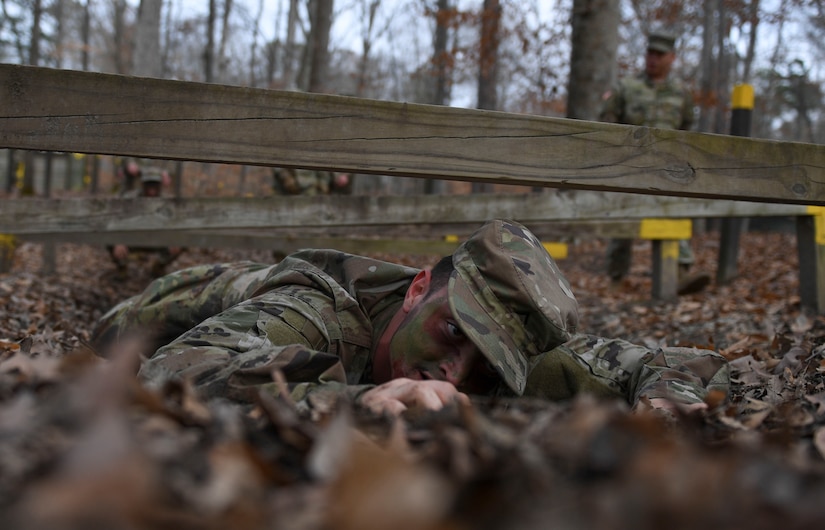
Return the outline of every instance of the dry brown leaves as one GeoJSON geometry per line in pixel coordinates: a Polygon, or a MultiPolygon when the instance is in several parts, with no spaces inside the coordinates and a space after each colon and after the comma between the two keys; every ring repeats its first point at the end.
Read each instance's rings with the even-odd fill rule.
{"type": "MultiPolygon", "coordinates": [[[[628,291],[611,292],[601,274],[602,245],[578,243],[570,260],[561,264],[583,303],[582,319],[588,331],[627,338],[650,345],[712,345],[732,359],[733,395],[704,414],[668,421],[651,413],[630,413],[624,404],[580,398],[571,403],[478,399],[470,406],[391,421],[339,403],[329,414],[312,420],[299,416],[290,402],[267,395],[246,407],[220,400],[205,402],[183,383],[150,389],[135,383],[136,358],[128,347],[112,360],[102,361],[82,347],[91,324],[110,303],[140,288],[137,273],[130,284],[102,281],[107,269],[105,254],[69,248],[56,277],[46,279],[22,271],[0,278],[0,340],[0,524],[5,528],[191,528],[380,529],[537,528],[809,528],[825,520],[825,355],[822,318],[798,310],[788,236],[753,234],[743,242],[743,258],[751,264],[735,283],[667,304],[648,302],[641,244],[628,291]]],[[[698,240],[700,266],[712,262],[713,238],[698,240]]],[[[225,255],[191,253],[187,260],[225,259],[225,255]]]]}

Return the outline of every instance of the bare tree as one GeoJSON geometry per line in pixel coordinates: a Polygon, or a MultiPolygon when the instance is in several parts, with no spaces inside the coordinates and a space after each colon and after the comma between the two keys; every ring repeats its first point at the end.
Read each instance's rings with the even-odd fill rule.
{"type": "Polygon", "coordinates": [[[40,61],[41,29],[41,20],[43,12],[42,0],[34,0],[32,7],[33,11],[31,31],[30,33],[29,54],[28,63],[31,65],[38,65],[40,61]]]}
{"type": "Polygon", "coordinates": [[[570,72],[568,82],[567,117],[588,120],[597,120],[601,97],[615,80],[620,12],[620,0],[574,0],[571,15],[572,38],[571,47],[570,72]]]}
{"type": "Polygon", "coordinates": [[[150,77],[161,77],[162,71],[162,63],[160,59],[160,25],[163,0],[141,0],[139,5],[135,40],[134,62],[133,71],[134,75],[150,77]]]}
{"type": "Polygon", "coordinates": [[[448,51],[449,29],[451,25],[451,21],[455,14],[455,10],[450,4],[450,0],[438,0],[435,14],[436,22],[434,34],[434,41],[432,61],[434,72],[434,87],[432,104],[445,105],[450,101],[451,69],[452,61],[448,51]]]}
{"type": "Polygon", "coordinates": [[[389,30],[391,18],[385,18],[381,24],[378,23],[378,15],[381,5],[381,0],[360,0],[358,4],[360,8],[362,21],[362,30],[361,34],[362,52],[358,65],[355,94],[358,96],[364,96],[368,94],[368,89],[371,84],[369,69],[371,61],[371,53],[374,42],[382,37],[389,30]]]}
{"type": "Polygon", "coordinates": [[[483,7],[480,18],[479,62],[477,108],[482,109],[495,110],[497,106],[498,55],[500,36],[499,31],[502,12],[499,0],[484,0],[483,7]]]}
{"type": "Polygon", "coordinates": [[[217,14],[217,0],[209,0],[209,9],[207,21],[207,42],[203,53],[204,67],[204,78],[205,82],[210,83],[214,81],[215,63],[215,30],[217,14]]]}
{"type": "Polygon", "coordinates": [[[115,73],[124,74],[128,73],[128,63],[126,59],[130,54],[129,45],[129,40],[126,33],[126,18],[127,5],[126,0],[114,0],[113,25],[114,31],[113,38],[114,46],[112,50],[115,73]]]}
{"type": "Polygon", "coordinates": [[[252,46],[250,54],[249,73],[249,86],[257,86],[256,70],[257,68],[257,52],[258,42],[263,13],[264,0],[258,0],[258,6],[256,15],[254,21],[254,26],[252,46]]]}
{"type": "Polygon", "coordinates": [[[329,44],[334,0],[310,0],[310,36],[308,44],[308,62],[309,66],[307,92],[325,92],[329,66],[329,44]]]}
{"type": "Polygon", "coordinates": [[[230,17],[233,7],[233,0],[224,0],[221,29],[221,36],[217,58],[218,73],[217,80],[220,82],[227,82],[227,70],[229,62],[227,54],[227,44],[231,35],[230,26],[230,17]]]}
{"type": "MultiPolygon", "coordinates": [[[[501,6],[499,0],[484,0],[480,20],[479,56],[478,75],[477,108],[482,109],[494,110],[497,108],[498,54],[500,37],[499,33],[501,17],[501,6]]],[[[492,185],[485,183],[474,183],[472,185],[472,192],[484,192],[492,190],[492,185]]]]}
{"type": "Polygon", "coordinates": [[[86,72],[89,68],[89,52],[91,45],[91,36],[90,32],[91,18],[91,6],[92,0],[86,0],[83,11],[83,17],[81,34],[82,32],[82,52],[81,56],[82,68],[86,72]]]}
{"type": "Polygon", "coordinates": [[[296,29],[299,23],[298,0],[289,0],[289,9],[287,17],[286,39],[284,45],[283,68],[283,81],[285,86],[295,88],[298,84],[295,75],[296,45],[296,29]]]}

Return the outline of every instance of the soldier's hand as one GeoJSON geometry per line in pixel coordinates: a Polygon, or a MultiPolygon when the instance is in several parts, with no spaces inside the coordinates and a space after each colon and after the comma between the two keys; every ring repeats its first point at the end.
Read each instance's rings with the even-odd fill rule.
{"type": "Polygon", "coordinates": [[[469,396],[457,390],[455,386],[448,382],[435,380],[414,380],[403,378],[399,378],[380,385],[368,391],[361,396],[360,403],[374,412],[379,414],[386,413],[398,415],[409,409],[418,410],[438,410],[457,400],[466,404],[470,403],[469,396]]]}
{"type": "Polygon", "coordinates": [[[702,410],[708,410],[707,404],[703,402],[691,403],[679,403],[663,398],[652,398],[639,400],[633,408],[638,412],[653,410],[665,411],[669,413],[675,413],[679,412],[683,414],[692,414],[702,410]]]}
{"type": "Polygon", "coordinates": [[[128,256],[128,247],[125,245],[119,244],[112,247],[112,255],[115,259],[120,261],[125,260],[128,256]]]}

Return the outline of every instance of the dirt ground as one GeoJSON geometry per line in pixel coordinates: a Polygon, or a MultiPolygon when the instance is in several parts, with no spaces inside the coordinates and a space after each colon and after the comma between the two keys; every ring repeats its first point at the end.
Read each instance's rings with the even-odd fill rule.
{"type": "MultiPolygon", "coordinates": [[[[579,299],[581,331],[626,339],[651,347],[686,345],[717,349],[731,361],[733,386],[727,399],[715,395],[708,412],[665,419],[653,413],[631,412],[625,403],[598,402],[586,397],[562,403],[477,398],[472,406],[393,421],[342,405],[315,419],[299,416],[287,399],[267,396],[250,408],[223,401],[203,402],[186,384],[147,389],[134,380],[135,359],[127,354],[104,362],[83,349],[96,319],[116,302],[139,291],[150,279],[147,268],[133,262],[128,278],[118,278],[102,247],[60,245],[56,275],[40,276],[41,248],[26,244],[17,251],[13,271],[0,277],[0,525],[4,528],[320,528],[574,528],[810,528],[825,522],[825,373],[824,318],[799,308],[796,244],[793,234],[750,232],[742,236],[739,278],[668,303],[650,300],[650,244],[636,241],[632,274],[617,288],[603,274],[605,241],[572,241],[569,258],[558,261],[579,299]]],[[[269,261],[268,253],[190,249],[174,266],[243,259],[269,261]]],[[[696,268],[714,275],[719,236],[712,231],[695,237],[696,268]]],[[[417,266],[432,265],[436,256],[374,256],[417,266]]]]}

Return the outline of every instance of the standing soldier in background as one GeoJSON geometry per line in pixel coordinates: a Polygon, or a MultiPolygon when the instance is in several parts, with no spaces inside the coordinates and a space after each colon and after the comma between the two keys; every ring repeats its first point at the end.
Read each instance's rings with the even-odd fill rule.
{"type": "MultiPolygon", "coordinates": [[[[123,243],[106,247],[116,267],[118,276],[125,278],[128,274],[128,263],[132,254],[151,255],[150,273],[153,278],[165,275],[167,266],[177,259],[184,249],[180,247],[129,247],[123,243]]],[[[139,166],[135,160],[131,159],[133,174],[139,175],[141,185],[140,189],[127,191],[121,194],[125,198],[152,198],[161,196],[163,184],[169,181],[169,175],[159,167],[151,165],[139,166]]]]}
{"type": "MultiPolygon", "coordinates": [[[[671,78],[670,74],[675,57],[675,35],[659,32],[649,34],[645,60],[645,71],[635,77],[622,79],[616,87],[605,94],[599,120],[608,122],[667,129],[690,130],[694,120],[694,107],[691,92],[680,82],[671,78]]],[[[629,271],[632,254],[632,239],[613,239],[608,243],[607,256],[607,271],[613,284],[617,286],[629,271]]],[[[691,276],[687,274],[695,259],[688,240],[680,240],[678,256],[680,277],[678,289],[680,295],[702,290],[710,281],[709,275],[702,273],[691,276]]]]}

